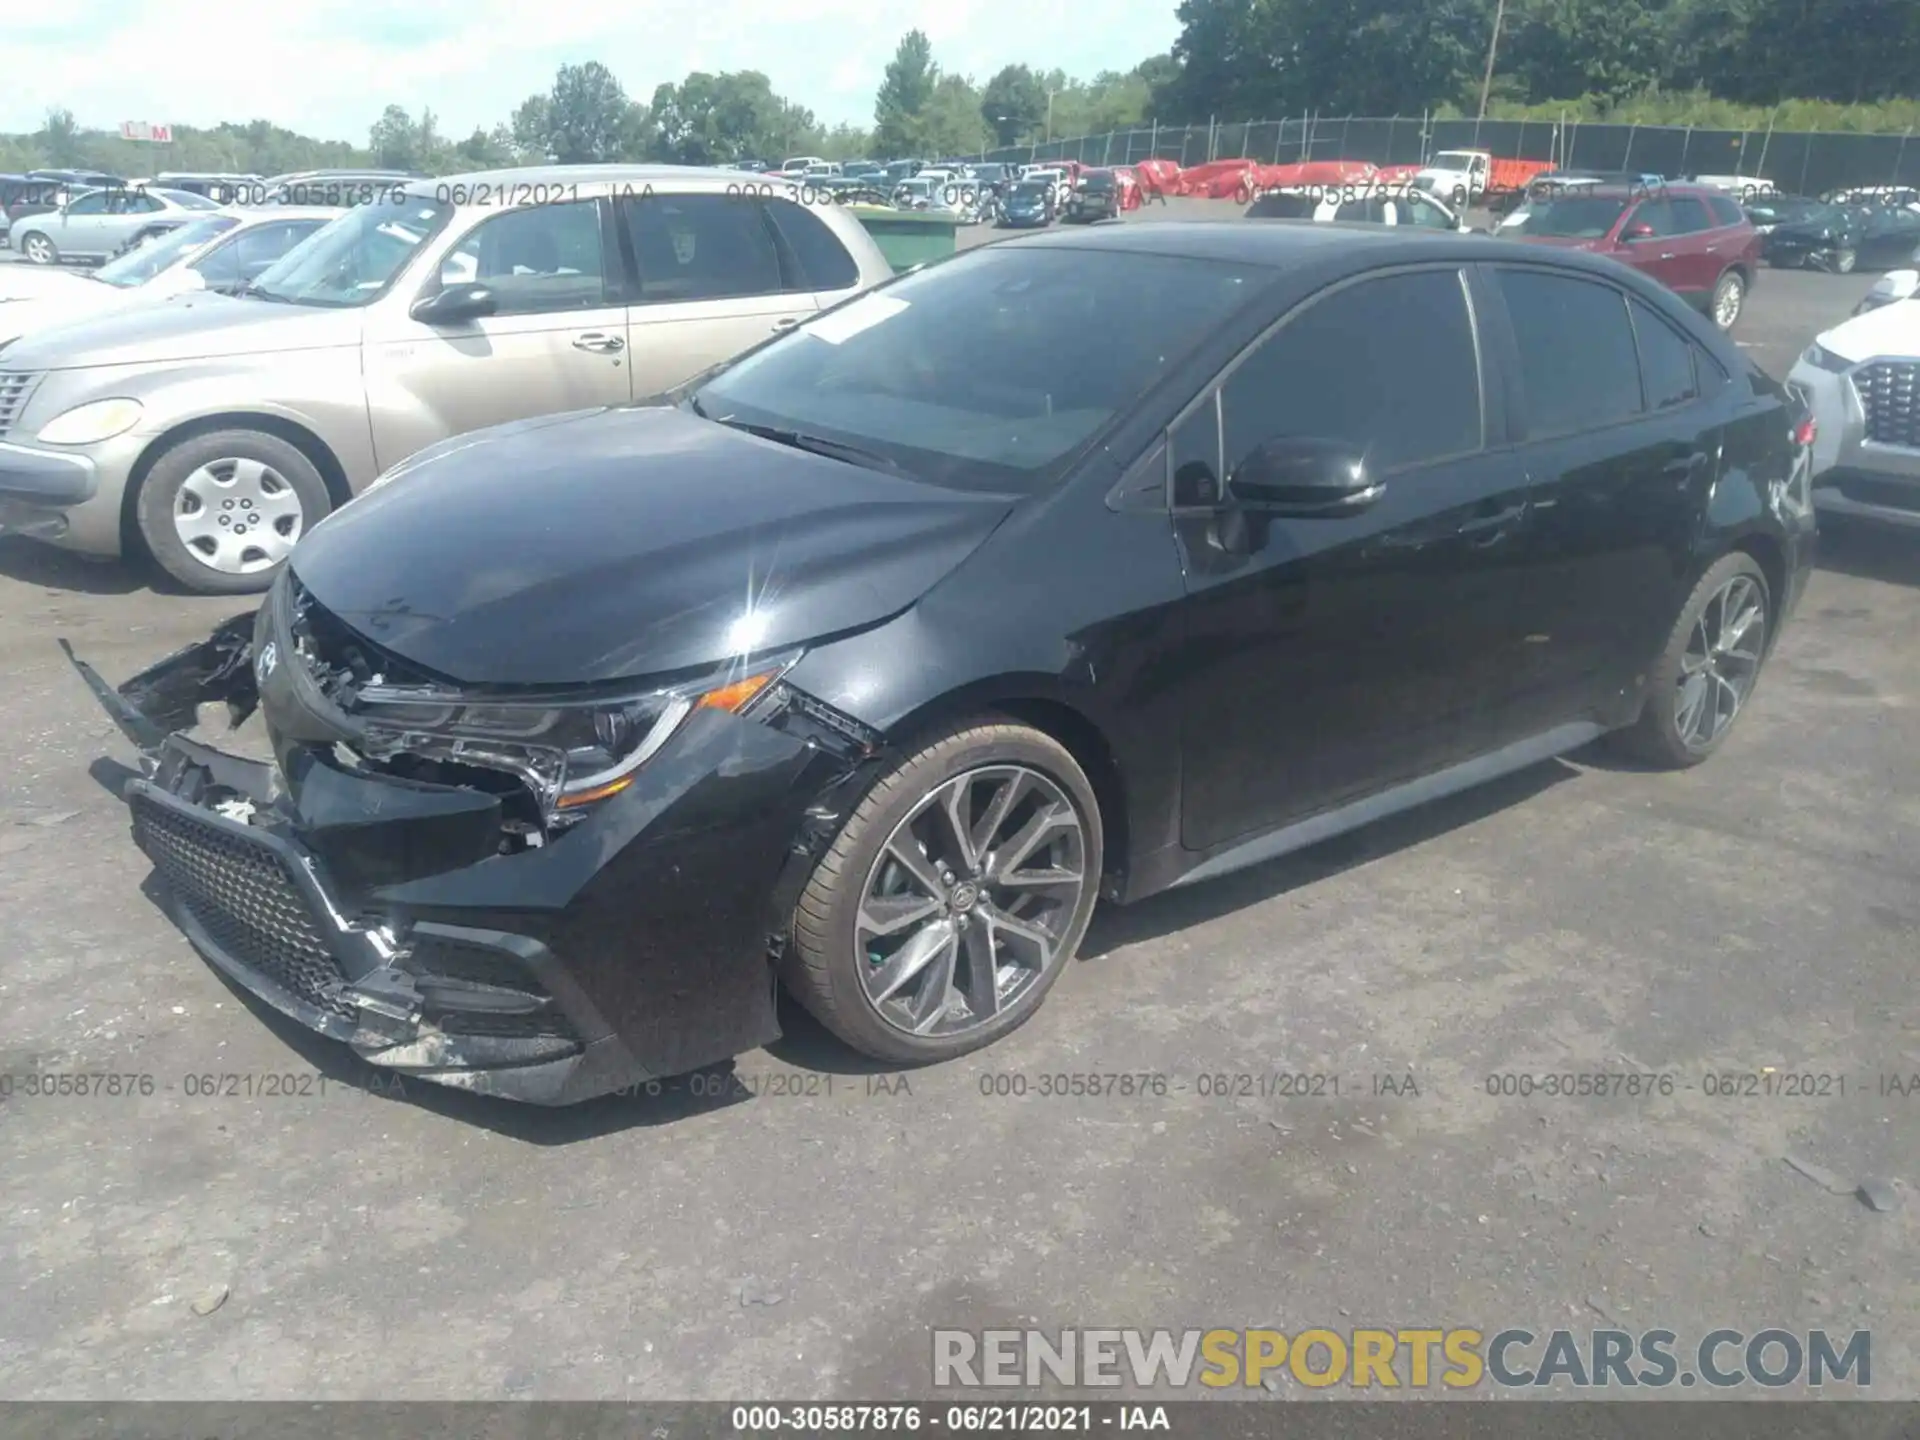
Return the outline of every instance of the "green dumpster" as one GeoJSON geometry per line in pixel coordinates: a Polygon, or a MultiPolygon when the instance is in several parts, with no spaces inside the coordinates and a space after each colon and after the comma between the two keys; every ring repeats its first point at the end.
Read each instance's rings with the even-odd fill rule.
{"type": "Polygon", "coordinates": [[[856,205],[847,207],[870,233],[881,251],[897,273],[917,265],[949,256],[955,252],[958,223],[955,219],[921,212],[898,210],[882,206],[856,205]]]}

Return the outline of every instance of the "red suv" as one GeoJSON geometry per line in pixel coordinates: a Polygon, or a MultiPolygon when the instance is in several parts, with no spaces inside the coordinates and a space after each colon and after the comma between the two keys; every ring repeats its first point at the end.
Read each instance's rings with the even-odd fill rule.
{"type": "Polygon", "coordinates": [[[1527,218],[1518,229],[1518,238],[1532,243],[1604,253],[1654,277],[1709,315],[1722,330],[1733,327],[1759,268],[1761,239],[1737,202],[1725,193],[1699,186],[1557,188],[1547,185],[1529,202],[1527,218]]]}

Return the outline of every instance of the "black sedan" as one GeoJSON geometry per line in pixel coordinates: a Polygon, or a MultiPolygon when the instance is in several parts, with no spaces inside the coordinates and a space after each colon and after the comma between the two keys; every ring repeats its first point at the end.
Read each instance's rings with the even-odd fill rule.
{"type": "Polygon", "coordinates": [[[999,226],[1013,228],[1032,228],[1050,226],[1056,217],[1054,185],[1041,181],[1022,181],[1012,185],[1007,193],[999,222],[999,226]]]}
{"type": "Polygon", "coordinates": [[[1898,268],[1914,264],[1920,253],[1920,213],[1900,205],[1873,204],[1856,206],[1822,204],[1795,219],[1775,224],[1763,237],[1763,254],[1770,264],[1786,267],[1810,267],[1847,275],[1857,268],[1880,269],[1898,268]]]}
{"type": "Polygon", "coordinates": [[[964,252],[854,299],[651,403],[529,420],[428,448],[307,534],[262,607],[114,691],[83,663],[80,672],[148,762],[127,789],[135,833],[194,945],[235,983],[377,1064],[469,1089],[553,1104],[642,1084],[773,1040],[782,985],[850,1046],[893,1064],[941,1060],[996,1040],[1031,1018],[1077,949],[1097,900],[1123,903],[1248,866],[1610,735],[1651,764],[1690,767],[1723,746],[1802,590],[1811,557],[1810,424],[1791,397],[1671,292],[1608,261],[1419,229],[1226,223],[1058,231],[964,252]],[[274,760],[246,761],[181,733],[203,701],[261,714],[274,760]]]}

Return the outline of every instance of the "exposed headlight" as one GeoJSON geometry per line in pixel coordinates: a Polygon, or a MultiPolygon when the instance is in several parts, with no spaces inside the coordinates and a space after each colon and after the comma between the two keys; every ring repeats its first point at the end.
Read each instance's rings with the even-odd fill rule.
{"type": "Polygon", "coordinates": [[[1842,373],[1852,368],[1852,362],[1825,348],[1816,342],[1808,347],[1800,357],[1801,362],[1829,372],[1842,373]]]}
{"type": "Polygon", "coordinates": [[[89,403],[71,409],[56,417],[41,428],[36,437],[40,442],[57,445],[87,445],[110,439],[131,429],[143,415],[140,402],[126,398],[114,398],[89,403]]]}
{"type": "Polygon", "coordinates": [[[549,827],[558,830],[583,819],[593,806],[629,788],[645,765],[696,711],[710,708],[747,716],[800,656],[798,652],[737,666],[702,681],[631,696],[587,700],[535,699],[506,703],[415,687],[369,685],[360,690],[349,708],[367,723],[362,746],[369,758],[384,761],[401,755],[507,771],[522,777],[537,798],[549,827]]]}

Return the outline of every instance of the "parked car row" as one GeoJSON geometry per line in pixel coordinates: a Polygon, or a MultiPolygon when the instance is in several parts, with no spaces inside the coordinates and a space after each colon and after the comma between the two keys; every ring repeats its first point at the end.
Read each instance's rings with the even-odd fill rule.
{"type": "Polygon", "coordinates": [[[526,1101],[563,1104],[719,1061],[777,1037],[776,979],[848,1046],[892,1065],[940,1061],[997,1041],[1033,1017],[1074,956],[1095,907],[1213,878],[1609,736],[1658,767],[1698,765],[1727,741],[1804,589],[1813,547],[1805,410],[1667,287],[1590,255],[1469,235],[1240,222],[1115,226],[1016,237],[904,273],[876,290],[845,210],[724,199],[724,174],[609,176],[675,193],[468,213],[416,196],[337,219],[239,298],[190,296],[156,324],[109,322],[0,358],[0,397],[15,391],[3,483],[100,481],[103,537],[132,483],[143,532],[249,582],[281,570],[260,608],[117,689],[81,673],[148,764],[127,789],[135,833],[196,947],[228,976],[311,1029],[407,1075],[526,1101]],[[262,718],[275,760],[255,763],[178,734],[212,701],[262,718]],[[359,498],[316,526],[334,483],[311,448],[322,437],[359,498]]]}

